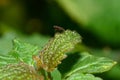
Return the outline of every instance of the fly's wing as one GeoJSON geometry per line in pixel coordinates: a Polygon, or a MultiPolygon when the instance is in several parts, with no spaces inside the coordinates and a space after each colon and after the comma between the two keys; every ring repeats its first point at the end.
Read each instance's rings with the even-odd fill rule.
{"type": "Polygon", "coordinates": [[[56,33],[54,38],[50,39],[50,40],[39,54],[39,55],[37,60],[39,64],[38,64],[39,66],[37,67],[42,67],[44,69],[49,72],[50,71],[54,70],[54,69],[57,65],[61,63],[61,59],[62,61],[66,56],[66,54],[64,53],[68,52],[73,49],[76,44],[80,42],[81,42],[81,37],[78,33],[74,31],[67,30],[61,33],[56,33]]]}

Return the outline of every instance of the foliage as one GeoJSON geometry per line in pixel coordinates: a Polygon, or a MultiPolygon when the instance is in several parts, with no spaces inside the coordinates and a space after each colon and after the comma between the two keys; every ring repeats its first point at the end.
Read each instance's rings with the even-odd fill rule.
{"type": "MultiPolygon", "coordinates": [[[[71,65],[72,68],[68,71],[63,74],[56,68],[59,68],[58,64],[60,64],[63,59],[66,58],[66,60],[70,56],[66,57],[67,54],[64,54],[70,52],[75,46],[77,44],[81,42],[81,37],[77,32],[69,30],[65,30],[65,31],[57,33],[56,33],[54,38],[50,39],[50,40],[40,52],[37,52],[40,50],[39,46],[30,44],[31,43],[25,43],[25,42],[18,39],[14,39],[13,42],[13,46],[12,50],[5,55],[0,54],[0,79],[5,80],[15,80],[13,79],[22,80],[63,80],[87,80],[85,79],[94,80],[101,80],[101,78],[96,77],[92,74],[95,73],[101,73],[110,70],[116,63],[116,62],[107,58],[103,57],[97,57],[90,54],[86,52],[78,53],[79,57],[80,56],[74,65],[71,65]]],[[[78,54],[74,53],[72,54],[76,55],[78,54]]],[[[66,62],[65,65],[67,65],[66,62]]],[[[64,63],[63,61],[62,63],[64,63]]],[[[69,61],[68,63],[70,63],[69,61]]],[[[72,62],[72,59],[71,60],[72,62]]]]}
{"type": "Polygon", "coordinates": [[[95,0],[55,0],[65,11],[66,12],[68,13],[71,18],[75,20],[75,21],[81,25],[81,24],[84,25],[80,28],[83,28],[89,31],[95,35],[95,36],[99,38],[99,40],[103,41],[104,43],[108,43],[113,45],[113,46],[117,45],[118,47],[120,44],[120,37],[118,37],[118,34],[120,34],[120,23],[119,25],[120,17],[119,18],[120,11],[120,7],[119,3],[120,1],[116,0],[108,0],[110,1],[104,0],[97,1],[95,0]],[[109,35],[111,36],[108,36],[109,35]]]}
{"type": "MultiPolygon", "coordinates": [[[[0,0],[0,13],[1,11],[0,18],[0,67],[5,66],[0,69],[5,70],[2,68],[10,66],[8,65],[10,64],[20,66],[24,63],[27,68],[31,70],[30,66],[32,67],[32,71],[43,68],[46,70],[50,70],[52,68],[46,69],[44,66],[44,64],[40,65],[40,68],[36,65],[36,60],[40,61],[38,56],[41,54],[39,52],[45,51],[46,55],[49,55],[49,50],[44,50],[45,46],[50,46],[48,41],[50,37],[48,36],[53,36],[54,32],[53,25],[58,25],[62,26],[66,29],[76,30],[76,31],[82,35],[82,43],[76,45],[74,49],[73,50],[68,52],[64,51],[63,52],[64,56],[68,57],[57,59],[60,60],[60,64],[55,64],[58,66],[54,66],[54,70],[49,72],[42,70],[39,72],[35,72],[35,76],[36,74],[37,73],[39,75],[41,80],[44,79],[42,75],[46,75],[44,77],[46,80],[48,75],[50,77],[54,80],[69,79],[75,79],[72,77],[80,75],[82,75],[78,77],[85,76],[81,79],[91,76],[88,80],[92,78],[96,79],[96,76],[100,77],[105,80],[120,80],[120,75],[119,77],[120,71],[120,37],[119,38],[120,30],[120,25],[119,27],[120,17],[119,18],[120,9],[119,0],[35,0],[0,0]],[[101,63],[100,66],[102,66],[102,61],[105,62],[106,64],[106,59],[114,64],[116,63],[111,61],[113,60],[117,61],[118,64],[110,70],[103,73],[98,74],[94,73],[86,73],[87,70],[89,72],[90,72],[89,67],[93,67],[95,65],[91,65],[86,68],[85,67],[86,71],[83,69],[81,69],[81,67],[95,62],[91,59],[88,59],[89,58],[94,58],[95,60],[101,63]],[[87,62],[82,62],[81,59],[85,57],[86,55],[87,57],[88,60],[83,60],[87,62]],[[13,41],[13,45],[12,46],[11,41],[13,41]],[[78,73],[77,74],[76,69],[78,69],[78,73]],[[21,48],[23,47],[24,49],[21,48]],[[14,53],[16,54],[11,54],[14,53]]],[[[107,68],[110,68],[114,65],[110,64],[108,64],[112,66],[107,68]]],[[[16,69],[14,66],[13,68],[9,70],[16,69]]],[[[55,38],[51,38],[51,42],[55,38]]],[[[64,46],[63,42],[60,46],[64,46]]],[[[41,61],[45,62],[45,60],[41,59],[41,61]]],[[[99,69],[93,69],[97,71],[99,71],[99,69]]],[[[54,51],[51,49],[53,52],[57,52],[55,51],[54,51]]],[[[6,73],[5,73],[6,75],[10,75],[6,73]]],[[[14,74],[14,72],[10,74],[14,74]]],[[[67,44],[66,41],[65,44],[67,44]]],[[[25,69],[24,66],[23,69],[25,69]]],[[[62,40],[61,38],[60,41],[62,40]]],[[[54,62],[49,62],[52,63],[54,62]]],[[[25,70],[28,71],[30,70],[25,70]]]]}
{"type": "Polygon", "coordinates": [[[0,67],[0,79],[3,80],[39,80],[39,76],[37,76],[37,75],[33,68],[30,66],[26,64],[22,63],[17,63],[19,64],[10,64],[0,67]]]}
{"type": "Polygon", "coordinates": [[[76,73],[72,75],[68,78],[66,79],[69,80],[103,80],[100,78],[96,77],[91,74],[84,74],[80,73],[76,73]]]}

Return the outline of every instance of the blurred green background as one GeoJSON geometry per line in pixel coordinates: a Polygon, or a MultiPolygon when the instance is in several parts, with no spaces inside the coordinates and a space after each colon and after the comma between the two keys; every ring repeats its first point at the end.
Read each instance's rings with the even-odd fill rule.
{"type": "Polygon", "coordinates": [[[79,34],[80,33],[83,38],[83,44],[78,47],[77,49],[81,51],[89,51],[95,55],[100,56],[105,56],[113,59],[114,60],[118,61],[118,65],[111,70],[111,71],[98,75],[104,78],[104,80],[120,80],[120,68],[119,64],[120,60],[120,13],[120,0],[0,0],[0,54],[6,54],[12,47],[11,40],[17,37],[25,41],[30,42],[30,43],[39,45],[42,48],[43,45],[48,41],[50,37],[54,35],[55,32],[53,26],[56,25],[60,26],[66,29],[76,30],[79,34]]]}

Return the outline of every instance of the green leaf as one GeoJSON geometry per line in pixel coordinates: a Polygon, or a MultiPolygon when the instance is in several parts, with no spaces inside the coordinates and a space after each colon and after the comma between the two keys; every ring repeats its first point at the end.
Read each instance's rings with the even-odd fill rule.
{"type": "Polygon", "coordinates": [[[69,77],[66,79],[64,80],[103,80],[101,78],[97,77],[93,76],[95,75],[89,74],[84,74],[80,73],[76,73],[74,74],[73,74],[69,77]]]}
{"type": "Polygon", "coordinates": [[[41,50],[42,48],[49,39],[49,37],[47,36],[42,35],[38,34],[33,34],[29,36],[24,34],[20,34],[19,32],[11,31],[5,33],[1,36],[3,37],[0,37],[0,45],[3,45],[1,46],[0,47],[0,54],[5,55],[9,54],[7,53],[10,52],[13,46],[12,45],[11,41],[16,38],[19,38],[21,41],[26,42],[32,44],[38,45],[40,48],[41,50]]]}
{"type": "Polygon", "coordinates": [[[11,63],[15,64],[13,63],[18,63],[18,62],[15,57],[14,57],[11,55],[0,55],[0,67],[8,64],[13,64],[11,63]]]}
{"type": "Polygon", "coordinates": [[[77,72],[86,73],[100,73],[110,70],[116,63],[116,62],[110,59],[103,57],[96,57],[85,52],[86,53],[82,53],[83,55],[83,57],[73,66],[71,70],[66,76],[69,76],[77,72]]]}
{"type": "Polygon", "coordinates": [[[58,69],[56,69],[51,72],[52,80],[57,80],[55,79],[60,80],[61,80],[61,74],[58,69]]]}
{"type": "Polygon", "coordinates": [[[35,58],[37,65],[38,68],[42,68],[49,72],[54,70],[57,66],[57,65],[61,63],[61,59],[62,61],[66,56],[65,52],[66,53],[72,50],[77,43],[81,42],[81,37],[77,32],[69,30],[67,30],[61,33],[56,33],[54,38],[50,39],[50,40],[43,49],[40,53],[38,57],[37,55],[35,58]]]}
{"type": "Polygon", "coordinates": [[[10,53],[9,55],[11,55],[15,57],[16,59],[16,60],[25,62],[26,63],[30,65],[34,65],[33,64],[32,56],[38,53],[38,49],[39,51],[38,47],[27,43],[25,43],[15,39],[14,41],[13,39],[13,49],[10,53]]]}
{"type": "Polygon", "coordinates": [[[119,6],[120,1],[118,0],[96,0],[98,1],[94,0],[56,0],[56,2],[58,2],[63,9],[67,12],[70,17],[80,24],[80,27],[86,29],[87,30],[92,31],[90,32],[95,34],[94,35],[104,42],[109,43],[113,45],[118,45],[119,47],[120,43],[120,37],[118,37],[118,34],[120,34],[120,15],[119,17],[120,11],[120,4],[119,6]],[[81,23],[83,26],[81,27],[81,23]],[[109,35],[111,36],[108,36],[109,35]]]}
{"type": "Polygon", "coordinates": [[[20,64],[11,64],[0,67],[0,80],[40,80],[40,76],[39,78],[35,71],[33,67],[26,65],[28,64],[22,63],[18,63],[20,64]]]}

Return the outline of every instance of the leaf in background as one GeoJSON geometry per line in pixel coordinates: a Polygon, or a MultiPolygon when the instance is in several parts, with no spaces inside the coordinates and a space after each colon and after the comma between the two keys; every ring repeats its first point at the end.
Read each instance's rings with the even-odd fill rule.
{"type": "Polygon", "coordinates": [[[113,80],[120,80],[120,67],[119,63],[109,71],[103,74],[103,76],[108,78],[108,80],[110,79],[113,80]]]}
{"type": "Polygon", "coordinates": [[[40,76],[39,78],[35,71],[33,67],[31,67],[24,63],[20,63],[18,64],[11,64],[0,67],[0,80],[40,80],[40,76]]]}
{"type": "Polygon", "coordinates": [[[107,58],[103,57],[96,57],[89,54],[85,52],[84,54],[83,52],[83,57],[75,64],[71,70],[66,76],[69,76],[77,72],[86,73],[100,73],[110,70],[116,63],[116,62],[107,58]]]}
{"type": "Polygon", "coordinates": [[[60,80],[61,80],[61,74],[58,69],[56,69],[52,71],[51,74],[52,80],[57,80],[55,79],[60,80]]]}
{"type": "Polygon", "coordinates": [[[98,1],[94,0],[56,0],[56,2],[58,2],[63,9],[69,14],[72,19],[73,19],[81,25],[82,24],[85,30],[86,29],[90,31],[96,35],[99,39],[100,40],[104,42],[106,42],[110,44],[119,46],[120,44],[120,37],[118,37],[118,34],[120,34],[120,14],[119,16],[120,12],[120,0],[96,0],[98,1]],[[111,36],[108,36],[109,35],[111,36]]]}
{"type": "Polygon", "coordinates": [[[12,46],[11,41],[15,38],[16,34],[14,33],[8,33],[4,34],[1,38],[0,36],[0,54],[5,55],[12,49],[12,46]],[[2,45],[2,46],[1,47],[1,45],[2,45]]]}
{"type": "Polygon", "coordinates": [[[14,41],[13,39],[13,48],[11,52],[10,51],[10,55],[14,56],[16,59],[17,60],[22,61],[30,65],[34,65],[33,64],[32,56],[38,53],[39,50],[38,47],[27,43],[25,43],[15,39],[14,41]]]}
{"type": "Polygon", "coordinates": [[[65,53],[72,50],[77,43],[81,42],[81,37],[78,33],[74,31],[67,30],[61,33],[56,33],[55,37],[51,39],[50,40],[43,49],[40,53],[38,57],[37,55],[34,59],[36,60],[38,70],[40,68],[42,68],[49,72],[50,71],[54,70],[57,65],[61,63],[61,59],[62,60],[66,57],[65,53]]]}
{"type": "Polygon", "coordinates": [[[73,74],[69,77],[66,79],[64,80],[103,80],[101,78],[97,77],[93,76],[95,75],[89,74],[84,74],[80,73],[76,73],[74,74],[73,74]]]}

